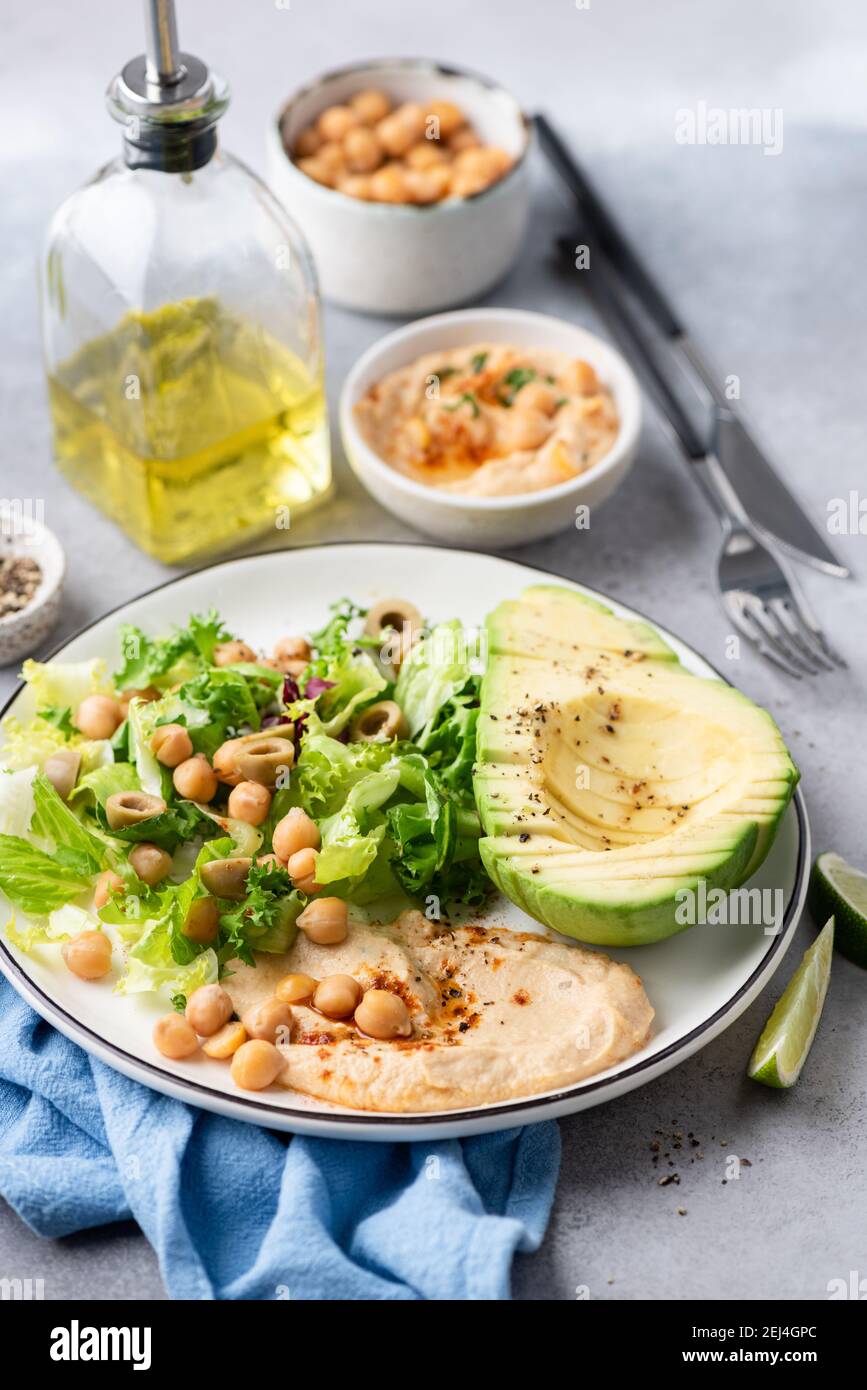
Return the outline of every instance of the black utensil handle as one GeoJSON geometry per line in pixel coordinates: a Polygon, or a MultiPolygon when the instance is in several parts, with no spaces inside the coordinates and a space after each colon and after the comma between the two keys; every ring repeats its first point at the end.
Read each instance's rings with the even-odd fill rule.
{"type": "Polygon", "coordinates": [[[608,211],[574,157],[544,115],[538,113],[534,119],[542,147],[563,180],[579,204],[582,217],[622,277],[666,336],[672,338],[682,337],[685,331],[662,292],[650,277],[633,248],[608,211]]]}
{"type": "MultiPolygon", "coordinates": [[[[708,443],[695,428],[663,370],[647,343],[629,306],[599,246],[590,246],[590,269],[581,273],[588,276],[587,283],[591,293],[596,293],[604,314],[611,319],[629,344],[685,452],[691,460],[704,458],[708,451],[708,443]]],[[[558,249],[571,260],[574,250],[566,237],[557,240],[558,249]]]]}

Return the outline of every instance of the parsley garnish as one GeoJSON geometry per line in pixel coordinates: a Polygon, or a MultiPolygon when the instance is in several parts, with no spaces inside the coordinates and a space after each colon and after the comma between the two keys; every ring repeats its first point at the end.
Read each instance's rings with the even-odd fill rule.
{"type": "Polygon", "coordinates": [[[517,394],[524,386],[537,379],[538,373],[533,368],[515,368],[506,374],[499,385],[508,388],[505,395],[500,391],[497,397],[500,403],[506,407],[511,407],[517,394]]]}
{"type": "Polygon", "coordinates": [[[474,355],[470,364],[472,372],[475,374],[481,373],[489,357],[489,353],[486,351],[474,355]]]}
{"type": "Polygon", "coordinates": [[[471,406],[473,418],[478,418],[480,415],[480,409],[477,401],[474,395],[469,392],[464,392],[453,405],[445,405],[444,409],[450,412],[456,411],[463,403],[467,403],[471,406]]]}

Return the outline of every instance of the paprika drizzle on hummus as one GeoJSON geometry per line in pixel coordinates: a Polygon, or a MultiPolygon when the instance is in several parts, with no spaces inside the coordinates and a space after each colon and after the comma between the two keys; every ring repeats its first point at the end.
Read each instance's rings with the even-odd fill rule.
{"type": "Polygon", "coordinates": [[[484,497],[515,495],[549,488],[586,472],[611,449],[619,429],[619,417],[611,394],[589,363],[553,350],[519,348],[501,344],[481,344],[427,354],[374,384],[356,406],[357,423],[366,442],[386,463],[411,479],[453,493],[484,497]]]}

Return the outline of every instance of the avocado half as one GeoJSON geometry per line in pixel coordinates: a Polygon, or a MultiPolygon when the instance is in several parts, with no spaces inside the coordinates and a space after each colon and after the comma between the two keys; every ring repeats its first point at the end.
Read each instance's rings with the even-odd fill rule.
{"type": "Polygon", "coordinates": [[[723,681],[693,676],[649,624],[621,619],[597,602],[562,587],[539,585],[497,607],[487,620],[489,658],[481,695],[474,791],[484,831],[480,853],[490,877],[513,902],[554,930],[590,943],[621,946],[649,943],[683,930],[688,924],[679,896],[705,879],[707,889],[740,886],[763,862],[800,776],[770,715],[723,681]]]}

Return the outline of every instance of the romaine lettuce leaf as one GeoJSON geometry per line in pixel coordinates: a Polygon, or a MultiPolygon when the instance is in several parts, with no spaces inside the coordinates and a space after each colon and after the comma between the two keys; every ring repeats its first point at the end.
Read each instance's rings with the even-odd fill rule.
{"type": "Polygon", "coordinates": [[[27,840],[17,836],[0,835],[0,887],[10,901],[30,915],[43,916],[84,893],[90,887],[92,874],[84,870],[82,862],[64,863],[60,856],[48,853],[31,845],[27,840]]]}

